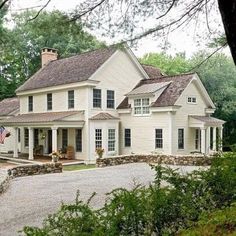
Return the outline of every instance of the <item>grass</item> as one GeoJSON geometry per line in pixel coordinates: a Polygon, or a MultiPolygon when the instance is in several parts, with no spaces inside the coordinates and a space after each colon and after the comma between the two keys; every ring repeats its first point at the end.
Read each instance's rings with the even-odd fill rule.
{"type": "Polygon", "coordinates": [[[91,169],[96,167],[96,165],[94,164],[84,165],[86,164],[75,164],[77,165],[73,165],[63,166],[63,171],[73,171],[78,170],[91,169]]]}

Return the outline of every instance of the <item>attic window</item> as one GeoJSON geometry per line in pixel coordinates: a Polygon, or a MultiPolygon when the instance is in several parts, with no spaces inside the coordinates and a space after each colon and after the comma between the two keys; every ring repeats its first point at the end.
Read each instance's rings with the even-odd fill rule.
{"type": "Polygon", "coordinates": [[[134,114],[137,115],[145,115],[150,113],[149,104],[150,103],[149,98],[144,98],[142,99],[134,99],[134,114]]]}
{"type": "Polygon", "coordinates": [[[187,103],[194,104],[198,103],[197,102],[197,100],[195,96],[189,96],[187,99],[187,103]]]}

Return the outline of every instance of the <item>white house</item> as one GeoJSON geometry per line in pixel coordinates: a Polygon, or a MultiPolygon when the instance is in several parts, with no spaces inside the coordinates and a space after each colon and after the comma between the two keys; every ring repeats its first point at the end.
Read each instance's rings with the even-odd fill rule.
{"type": "MultiPolygon", "coordinates": [[[[1,124],[14,128],[14,134],[16,138],[21,127],[21,152],[29,154],[29,159],[34,159],[34,148],[40,145],[42,154],[46,155],[52,151],[71,146],[75,148],[75,158],[83,160],[88,163],[93,163],[96,159],[96,148],[101,147],[105,150],[104,156],[108,156],[135,153],[149,154],[154,152],[168,154],[188,154],[192,152],[200,152],[206,154],[217,149],[216,145],[217,133],[220,141],[222,137],[222,126],[224,121],[211,117],[214,112],[215,107],[212,101],[197,74],[186,74],[174,76],[163,76],[158,68],[140,64],[137,59],[129,48],[118,49],[114,47],[110,47],[80,54],[64,59],[57,59],[57,53],[55,49],[46,48],[42,49],[42,68],[15,91],[20,101],[20,110],[18,115],[4,120],[1,124]]],[[[18,157],[18,139],[14,138],[14,156],[18,157]]]]}

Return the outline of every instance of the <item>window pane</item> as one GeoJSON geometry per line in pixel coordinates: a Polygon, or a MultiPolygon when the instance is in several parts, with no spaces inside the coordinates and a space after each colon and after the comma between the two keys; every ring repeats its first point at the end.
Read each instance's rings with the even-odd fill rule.
{"type": "Polygon", "coordinates": [[[29,131],[26,127],[24,130],[24,141],[25,147],[28,147],[29,145],[29,131]]]}
{"type": "Polygon", "coordinates": [[[28,99],[28,109],[29,113],[31,111],[33,111],[33,96],[29,96],[28,99]]]}
{"type": "Polygon", "coordinates": [[[150,112],[149,107],[143,107],[143,114],[149,114],[150,112]]]}
{"type": "Polygon", "coordinates": [[[99,89],[93,89],[93,107],[101,108],[101,90],[99,89]]]}
{"type": "Polygon", "coordinates": [[[50,93],[51,94],[47,94],[47,110],[52,110],[52,94],[50,93]]]}
{"type": "Polygon", "coordinates": [[[82,152],[82,129],[77,129],[76,132],[76,151],[78,152],[82,152]]]}
{"type": "Polygon", "coordinates": [[[131,145],[131,129],[125,129],[125,138],[124,136],[125,140],[125,147],[130,147],[131,145]]]}
{"type": "Polygon", "coordinates": [[[68,130],[66,129],[62,129],[62,149],[66,150],[65,149],[67,148],[68,144],[68,130]]]}
{"type": "Polygon", "coordinates": [[[141,107],[135,107],[134,112],[134,114],[141,114],[141,107]]]}
{"type": "Polygon", "coordinates": [[[184,149],[184,129],[178,129],[178,149],[184,149]]]}
{"type": "Polygon", "coordinates": [[[102,129],[95,129],[95,149],[100,148],[102,148],[102,129]]]}
{"type": "Polygon", "coordinates": [[[110,90],[107,90],[107,108],[114,108],[114,91],[110,90]]]}
{"type": "Polygon", "coordinates": [[[68,91],[68,108],[74,108],[74,90],[70,90],[72,91],[68,91]]]}
{"type": "Polygon", "coordinates": [[[141,99],[135,99],[134,102],[134,106],[141,106],[141,99]]]}
{"type": "Polygon", "coordinates": [[[155,148],[163,148],[163,134],[162,129],[156,129],[155,132],[156,130],[155,134],[156,138],[155,136],[155,148]]]}
{"type": "Polygon", "coordinates": [[[143,99],[142,100],[142,105],[144,106],[148,106],[149,104],[149,98],[145,98],[143,99]]]}
{"type": "Polygon", "coordinates": [[[108,129],[108,151],[115,151],[115,129],[108,129]]]}
{"type": "Polygon", "coordinates": [[[39,130],[38,129],[34,129],[34,147],[38,146],[39,144],[39,136],[38,138],[39,134],[39,130]]]}

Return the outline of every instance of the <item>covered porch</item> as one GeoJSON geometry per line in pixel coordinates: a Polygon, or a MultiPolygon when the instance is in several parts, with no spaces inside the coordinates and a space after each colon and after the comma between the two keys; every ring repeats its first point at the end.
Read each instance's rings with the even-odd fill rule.
{"type": "Polygon", "coordinates": [[[222,151],[223,129],[223,125],[225,121],[212,117],[208,116],[189,116],[189,127],[194,129],[195,141],[194,146],[195,144],[195,150],[197,150],[203,154],[207,155],[215,153],[219,151],[222,151]]]}
{"type": "Polygon", "coordinates": [[[84,125],[83,112],[69,111],[67,112],[55,112],[27,114],[19,115],[10,119],[6,120],[7,125],[14,128],[13,134],[14,140],[14,146],[13,157],[18,159],[18,143],[20,140],[21,148],[21,153],[28,153],[28,159],[33,160],[37,157],[49,156],[52,151],[60,151],[64,159],[66,158],[71,159],[80,158],[77,156],[80,156],[82,160],[84,157],[82,146],[82,140],[84,129],[84,125]],[[70,147],[70,154],[68,154],[69,149],[70,147]],[[79,153],[81,155],[75,155],[79,153]]]}

